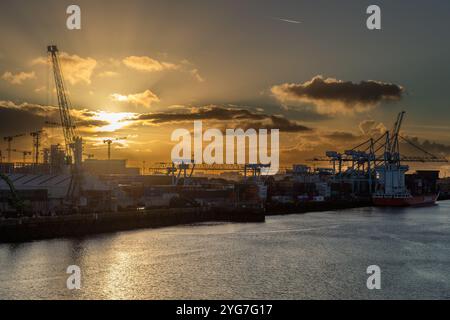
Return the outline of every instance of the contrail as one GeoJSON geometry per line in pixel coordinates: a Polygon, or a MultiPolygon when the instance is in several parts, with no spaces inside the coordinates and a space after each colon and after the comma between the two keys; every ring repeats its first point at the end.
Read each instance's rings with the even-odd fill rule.
{"type": "Polygon", "coordinates": [[[272,18],[279,21],[295,24],[298,24],[303,23],[301,21],[291,20],[292,19],[276,18],[272,18]]]}

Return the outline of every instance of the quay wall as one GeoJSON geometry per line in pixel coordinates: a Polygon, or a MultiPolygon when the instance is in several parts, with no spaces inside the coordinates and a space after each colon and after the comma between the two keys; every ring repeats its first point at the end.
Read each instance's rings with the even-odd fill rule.
{"type": "Polygon", "coordinates": [[[199,208],[174,208],[172,209],[159,209],[144,211],[139,211],[111,213],[82,214],[51,217],[42,217],[6,219],[0,221],[0,242],[22,242],[34,240],[65,237],[76,237],[94,234],[137,229],[142,228],[154,228],[206,222],[265,222],[265,216],[263,210],[240,209],[227,210],[221,209],[199,208]]]}

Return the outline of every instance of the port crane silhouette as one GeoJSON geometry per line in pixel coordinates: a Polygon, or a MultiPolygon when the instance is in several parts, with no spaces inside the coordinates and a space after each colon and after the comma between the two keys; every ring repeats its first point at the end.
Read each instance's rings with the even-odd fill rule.
{"type": "Polygon", "coordinates": [[[38,131],[31,132],[30,135],[32,137],[33,141],[33,152],[32,150],[34,157],[34,163],[37,164],[39,163],[39,155],[40,149],[42,133],[43,135],[44,131],[42,130],[36,130],[38,131]]]}
{"type": "Polygon", "coordinates": [[[351,163],[353,167],[360,165],[366,164],[370,162],[376,165],[386,162],[390,163],[409,162],[421,162],[444,163],[449,161],[444,157],[435,155],[406,138],[400,135],[400,130],[404,119],[405,111],[398,114],[393,131],[387,131],[376,139],[370,138],[352,149],[346,150],[343,154],[336,151],[326,151],[326,157],[317,157],[307,160],[313,162],[332,162],[335,169],[337,164],[340,169],[335,171],[340,172],[342,168],[342,162],[351,163]],[[424,156],[405,156],[400,153],[400,141],[402,141],[424,154],[424,156]]]}
{"type": "Polygon", "coordinates": [[[355,147],[342,153],[335,151],[327,151],[325,157],[318,157],[307,160],[311,162],[328,162],[332,164],[335,177],[339,179],[348,176],[349,174],[360,175],[361,179],[368,180],[370,188],[372,188],[372,183],[375,179],[375,169],[379,166],[395,166],[399,169],[402,162],[439,163],[446,163],[449,161],[444,157],[434,155],[410,140],[400,135],[401,126],[402,126],[406,112],[403,111],[398,114],[396,121],[392,130],[388,130],[383,134],[377,138],[372,137],[355,147]],[[423,156],[405,156],[400,152],[401,146],[400,142],[404,143],[423,154],[423,156]],[[347,166],[347,170],[343,172],[343,166],[344,162],[347,166]]]}
{"type": "Polygon", "coordinates": [[[11,163],[12,159],[11,160],[12,145],[12,141],[17,138],[25,136],[25,134],[21,133],[23,134],[19,134],[11,136],[6,136],[2,139],[8,143],[7,152],[7,159],[8,163],[11,163]]]}
{"type": "Polygon", "coordinates": [[[27,156],[31,156],[32,154],[32,152],[30,151],[26,151],[14,149],[11,149],[12,152],[21,153],[23,157],[23,163],[26,163],[26,158],[27,156]]]}
{"type": "Polygon", "coordinates": [[[119,137],[121,138],[107,139],[103,140],[103,143],[106,143],[108,146],[108,150],[107,157],[108,155],[108,160],[111,160],[111,144],[115,141],[124,140],[128,138],[126,137],[119,137]]]}
{"type": "Polygon", "coordinates": [[[48,57],[51,62],[55,84],[59,110],[60,124],[63,130],[65,145],[66,163],[71,166],[71,179],[67,194],[67,200],[71,206],[75,206],[81,194],[82,172],[82,160],[83,148],[82,137],[78,135],[71,113],[71,103],[67,92],[59,56],[59,51],[56,45],[49,45],[47,48],[48,57]]]}
{"type": "MultiPolygon", "coordinates": [[[[159,162],[151,164],[149,168],[147,168],[148,172],[157,173],[165,172],[166,175],[172,176],[172,185],[178,185],[181,178],[183,178],[184,185],[189,184],[195,170],[199,171],[234,172],[242,173],[242,177],[245,179],[249,178],[260,179],[263,175],[262,169],[270,167],[268,164],[230,164],[197,164],[192,160],[176,160],[172,162],[159,162]]],[[[286,167],[280,167],[280,169],[285,170],[290,169],[286,167]]]]}
{"type": "Polygon", "coordinates": [[[12,136],[8,136],[3,138],[8,144],[7,150],[8,154],[7,159],[10,164],[12,161],[11,153],[13,152],[17,152],[24,153],[24,160],[27,155],[32,155],[33,155],[34,163],[38,164],[39,160],[39,156],[42,133],[43,135],[44,131],[42,130],[38,130],[29,133],[33,140],[33,151],[29,154],[30,151],[22,151],[12,148],[12,143],[16,138],[23,137],[28,135],[28,133],[23,133],[12,136]]]}

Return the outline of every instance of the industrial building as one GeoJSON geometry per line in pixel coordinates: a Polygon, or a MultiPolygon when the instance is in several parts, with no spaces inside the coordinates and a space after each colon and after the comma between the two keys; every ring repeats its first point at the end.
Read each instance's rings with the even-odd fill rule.
{"type": "MultiPolygon", "coordinates": [[[[19,197],[25,201],[25,211],[33,213],[37,215],[55,215],[63,212],[67,195],[71,181],[71,174],[50,175],[46,174],[6,174],[7,178],[12,182],[19,197]]],[[[86,176],[83,185],[83,192],[79,202],[79,210],[95,212],[102,211],[110,211],[114,210],[114,203],[111,201],[112,197],[112,193],[109,187],[94,176],[86,176]]],[[[11,192],[10,187],[5,180],[0,180],[0,211],[5,212],[9,212],[15,209],[11,202],[11,192]]]]}
{"type": "Polygon", "coordinates": [[[98,159],[85,159],[82,165],[83,169],[86,174],[99,175],[122,175],[135,176],[140,175],[140,168],[135,168],[127,167],[127,160],[113,159],[108,159],[104,160],[98,159]]]}

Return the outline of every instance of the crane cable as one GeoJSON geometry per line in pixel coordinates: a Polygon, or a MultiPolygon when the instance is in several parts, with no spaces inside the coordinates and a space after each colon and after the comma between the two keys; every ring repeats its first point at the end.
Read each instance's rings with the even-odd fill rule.
{"type": "Polygon", "coordinates": [[[443,160],[448,160],[444,157],[438,157],[435,155],[427,151],[421,147],[417,145],[409,140],[401,136],[399,136],[402,140],[406,142],[410,145],[426,154],[432,158],[432,159],[443,160]]]}

